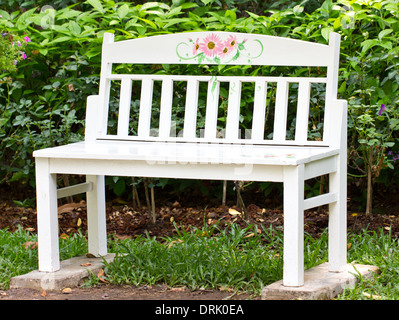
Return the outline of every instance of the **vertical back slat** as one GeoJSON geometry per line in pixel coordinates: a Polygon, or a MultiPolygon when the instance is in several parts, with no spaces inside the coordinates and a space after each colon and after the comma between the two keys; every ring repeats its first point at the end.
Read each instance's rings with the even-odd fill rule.
{"type": "Polygon", "coordinates": [[[276,102],[275,105],[274,127],[273,132],[273,140],[282,141],[286,139],[287,112],[288,102],[288,88],[289,90],[288,81],[282,80],[277,82],[276,102]]]}
{"type": "Polygon", "coordinates": [[[118,117],[118,121],[117,136],[127,136],[129,127],[130,109],[131,98],[132,90],[132,83],[131,79],[123,79],[121,83],[120,98],[118,117]]]}
{"type": "Polygon", "coordinates": [[[216,138],[217,122],[218,108],[219,96],[220,82],[213,78],[208,82],[207,100],[206,109],[205,130],[204,137],[207,139],[212,139],[216,138]]]}
{"type": "Polygon", "coordinates": [[[239,139],[239,120],[240,112],[241,90],[241,81],[236,80],[232,80],[230,83],[229,91],[228,106],[226,126],[226,139],[239,139]]]}
{"type": "Polygon", "coordinates": [[[252,130],[251,139],[258,140],[264,140],[265,118],[266,103],[267,85],[267,81],[255,81],[254,107],[253,113],[252,130]]]}
{"type": "Polygon", "coordinates": [[[196,79],[191,79],[187,81],[186,103],[185,108],[184,124],[183,135],[186,138],[195,138],[196,134],[196,127],[197,113],[198,103],[199,85],[199,81],[196,79]]]}
{"type": "Polygon", "coordinates": [[[142,82],[141,93],[140,108],[139,115],[138,132],[138,136],[144,138],[149,137],[150,133],[151,112],[153,93],[153,87],[154,83],[153,79],[145,78],[142,82]]]}
{"type": "Polygon", "coordinates": [[[296,123],[295,135],[295,139],[298,143],[307,141],[308,129],[309,113],[310,87],[310,82],[305,80],[299,82],[298,100],[297,108],[296,123]]]}
{"type": "Polygon", "coordinates": [[[165,138],[170,137],[171,121],[172,108],[173,94],[173,79],[165,79],[162,81],[161,98],[160,112],[159,129],[159,137],[165,138]]]}

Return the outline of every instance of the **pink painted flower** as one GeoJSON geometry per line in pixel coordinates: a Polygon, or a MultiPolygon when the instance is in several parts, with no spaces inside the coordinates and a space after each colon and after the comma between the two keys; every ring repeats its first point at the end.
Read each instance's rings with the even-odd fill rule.
{"type": "Polygon", "coordinates": [[[223,47],[219,54],[221,58],[225,57],[226,56],[232,51],[227,43],[227,41],[223,46],[223,47]]]}
{"type": "Polygon", "coordinates": [[[230,35],[227,40],[226,39],[225,46],[226,46],[230,49],[232,50],[236,48],[237,46],[238,45],[236,36],[230,35]]]}
{"type": "Polygon", "coordinates": [[[194,56],[198,54],[198,51],[200,47],[199,41],[198,37],[197,40],[195,42],[193,46],[193,54],[194,56]]]}
{"type": "Polygon", "coordinates": [[[27,36],[25,36],[24,39],[26,42],[31,42],[31,39],[27,36]]]}
{"type": "Polygon", "coordinates": [[[205,55],[206,56],[212,58],[218,55],[224,48],[223,44],[221,40],[218,36],[214,34],[211,34],[204,38],[203,42],[199,44],[199,48],[205,55]]]}

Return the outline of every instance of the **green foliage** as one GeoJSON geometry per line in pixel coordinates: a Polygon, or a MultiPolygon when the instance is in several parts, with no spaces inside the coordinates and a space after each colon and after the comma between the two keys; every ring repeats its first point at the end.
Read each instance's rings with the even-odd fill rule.
{"type": "MultiPolygon", "coordinates": [[[[111,283],[119,285],[127,284],[140,286],[164,283],[170,286],[186,286],[193,290],[201,288],[217,289],[222,288],[248,292],[259,295],[263,287],[282,278],[282,269],[283,235],[281,229],[265,228],[258,230],[256,226],[248,225],[245,229],[234,224],[222,229],[217,225],[207,226],[200,229],[192,228],[188,231],[176,227],[177,232],[175,236],[158,239],[149,236],[123,240],[110,237],[108,245],[110,252],[118,253],[112,263],[104,263],[105,279],[111,283]]],[[[359,264],[376,265],[381,273],[367,280],[360,277],[358,283],[352,288],[346,288],[336,299],[341,300],[359,300],[370,299],[395,300],[399,299],[399,242],[389,231],[370,232],[363,229],[360,233],[348,235],[348,261],[359,264]]],[[[10,278],[37,269],[37,236],[21,229],[13,233],[0,229],[0,289],[8,289],[10,278]]],[[[324,232],[318,239],[305,234],[305,268],[307,269],[326,262],[328,254],[328,233],[324,232]]],[[[87,238],[79,232],[60,241],[61,260],[84,254],[87,250],[87,238]]],[[[94,285],[99,283],[99,279],[94,274],[86,285],[94,285]]]]}
{"type": "MultiPolygon", "coordinates": [[[[397,1],[304,1],[300,2],[282,1],[188,1],[138,2],[134,4],[127,2],[97,0],[79,1],[55,1],[52,9],[44,6],[43,1],[7,1],[13,12],[0,10],[0,30],[21,37],[28,35],[32,40],[27,47],[28,58],[18,63],[18,71],[1,75],[0,92],[0,130],[1,146],[0,163],[1,169],[0,182],[20,181],[33,185],[33,162],[31,156],[33,150],[83,139],[86,96],[97,93],[100,68],[101,45],[104,32],[115,33],[116,40],[187,31],[211,30],[266,34],[322,43],[327,43],[330,31],[342,34],[339,97],[349,100],[349,148],[354,151],[349,156],[349,172],[351,177],[364,176],[368,163],[363,151],[377,146],[385,148],[374,151],[374,166],[379,166],[381,172],[376,181],[391,184],[398,181],[399,177],[395,170],[393,175],[384,173],[397,165],[387,153],[398,153],[398,98],[399,88],[398,33],[399,29],[397,1]],[[386,106],[386,114],[377,115],[381,104],[386,106]],[[16,3],[25,9],[19,11],[16,3]]],[[[299,68],[295,69],[283,68],[237,69],[220,67],[217,72],[224,74],[249,74],[260,75],[272,72],[276,75],[289,73],[295,75],[319,73],[324,71],[299,68]]],[[[143,73],[156,72],[163,73],[184,72],[181,66],[138,66],[143,73]]],[[[242,129],[249,127],[252,119],[251,101],[244,101],[241,107],[249,109],[240,120],[242,129]]],[[[311,108],[311,122],[323,116],[315,103],[311,108]]],[[[311,125],[311,134],[315,140],[320,137],[321,127],[311,125]]],[[[187,71],[213,74],[211,69],[201,69],[190,66],[187,71]]],[[[181,118],[176,117],[176,129],[178,133],[182,126],[181,118]]],[[[225,109],[223,92],[221,88],[221,113],[225,109]]],[[[324,95],[321,88],[312,88],[320,96],[324,95]]],[[[289,122],[295,121],[295,114],[289,114],[289,122]]],[[[114,185],[115,190],[121,192],[123,187],[114,185]]],[[[199,101],[199,109],[204,108],[205,103],[199,101]]],[[[225,116],[221,115],[219,121],[223,124],[225,116]]],[[[272,124],[272,113],[267,120],[272,124]]],[[[274,89],[269,90],[270,97],[274,89]]],[[[293,96],[291,103],[296,103],[293,96]]]]}
{"type": "MultiPolygon", "coordinates": [[[[9,282],[12,277],[24,274],[36,269],[37,269],[38,259],[37,235],[24,230],[20,226],[13,234],[6,229],[0,229],[0,289],[7,289],[9,285],[9,282]]],[[[79,232],[70,236],[60,240],[60,256],[62,261],[78,255],[84,255],[87,251],[87,240],[83,234],[79,232]]]]}

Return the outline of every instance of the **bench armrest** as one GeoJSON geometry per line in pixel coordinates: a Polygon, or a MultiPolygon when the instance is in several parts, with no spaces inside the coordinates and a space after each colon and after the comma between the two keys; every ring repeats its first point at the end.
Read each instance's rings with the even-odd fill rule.
{"type": "Polygon", "coordinates": [[[97,121],[97,117],[99,110],[98,111],[99,100],[99,96],[97,95],[91,95],[87,97],[86,119],[85,122],[85,140],[87,141],[91,141],[95,140],[97,128],[96,129],[97,121]]]}

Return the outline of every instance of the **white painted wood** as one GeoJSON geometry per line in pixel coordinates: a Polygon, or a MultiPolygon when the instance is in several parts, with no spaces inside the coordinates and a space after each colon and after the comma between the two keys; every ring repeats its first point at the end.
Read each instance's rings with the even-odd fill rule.
{"type": "Polygon", "coordinates": [[[92,185],[94,188],[86,193],[87,198],[88,240],[88,252],[96,256],[103,256],[107,254],[107,244],[106,221],[105,192],[104,175],[86,175],[86,181],[92,185]]]}
{"type": "Polygon", "coordinates": [[[331,173],[336,171],[337,169],[336,156],[331,156],[333,157],[324,158],[316,161],[312,161],[305,164],[305,180],[321,176],[322,175],[331,173]]]}
{"type": "MultiPolygon", "coordinates": [[[[106,59],[102,59],[101,64],[101,68],[99,88],[99,107],[98,112],[99,114],[98,119],[99,123],[97,127],[98,133],[99,136],[107,134],[109,103],[111,82],[107,77],[112,74],[112,62],[106,59]]],[[[107,46],[114,44],[114,35],[109,33],[104,33],[103,39],[102,58],[106,55],[105,51],[106,51],[107,46]]]]}
{"type": "Polygon", "coordinates": [[[340,100],[333,104],[335,112],[334,115],[336,125],[336,132],[340,132],[340,137],[335,142],[336,146],[340,146],[340,154],[336,157],[337,163],[337,170],[329,175],[329,191],[337,193],[337,202],[329,204],[329,271],[334,272],[339,272],[344,271],[347,260],[347,128],[347,102],[344,100],[340,100]]]}
{"type": "Polygon", "coordinates": [[[126,137],[128,134],[129,126],[130,112],[130,108],[132,92],[132,81],[129,79],[123,79],[121,82],[120,99],[118,117],[118,122],[117,133],[118,137],[126,137]]]}
{"type": "Polygon", "coordinates": [[[204,137],[207,139],[216,139],[217,127],[218,106],[219,100],[219,96],[220,82],[213,76],[208,82],[207,100],[206,109],[206,115],[205,124],[204,137]]]}
{"type": "Polygon", "coordinates": [[[300,81],[299,84],[298,95],[297,110],[296,123],[295,136],[295,140],[299,143],[304,143],[307,139],[308,133],[309,111],[310,89],[310,83],[307,81],[300,81]]]}
{"type": "Polygon", "coordinates": [[[239,120],[240,112],[241,90],[241,82],[235,80],[230,81],[228,107],[226,125],[226,139],[236,140],[238,143],[239,135],[239,120]]]}
{"type": "MultiPolygon", "coordinates": [[[[306,164],[334,156],[338,154],[338,150],[330,148],[321,147],[283,146],[272,146],[240,144],[214,143],[182,143],[139,141],[98,140],[94,143],[88,142],[81,142],[63,146],[35,151],[35,157],[45,157],[67,159],[78,159],[82,160],[86,159],[99,160],[103,159],[116,160],[136,160],[159,161],[172,159],[176,161],[198,163],[205,162],[209,164],[228,163],[233,163],[240,165],[255,163],[259,164],[270,165],[278,164],[282,166],[289,165],[306,164]]],[[[330,167],[325,171],[331,171],[330,167]]],[[[318,167],[322,168],[321,163],[318,167]]],[[[326,172],[321,171],[323,175],[326,172]]]]}
{"type": "Polygon", "coordinates": [[[280,143],[286,139],[287,116],[288,100],[288,94],[289,86],[287,81],[281,80],[277,82],[277,88],[275,108],[274,128],[273,133],[273,140],[280,143]]]}
{"type": "MultiPolygon", "coordinates": [[[[231,59],[225,59],[224,63],[230,65],[247,65],[249,59],[254,64],[258,65],[305,66],[327,66],[331,58],[331,51],[328,45],[314,43],[293,39],[256,34],[248,34],[225,32],[190,32],[186,33],[139,38],[115,42],[108,42],[104,43],[103,48],[102,59],[111,63],[136,63],[141,64],[145,63],[166,64],[196,64],[199,62],[195,59],[191,59],[194,45],[190,40],[196,41],[198,38],[201,43],[208,35],[213,34],[219,37],[221,41],[226,41],[229,36],[235,36],[238,43],[243,43],[246,50],[235,60],[231,59]],[[175,53],[180,51],[180,57],[175,53]],[[261,53],[260,58],[254,58],[261,53]]],[[[208,62],[211,64],[216,64],[216,62],[208,62]]]]}
{"type": "Polygon", "coordinates": [[[171,125],[172,106],[173,96],[173,80],[169,79],[165,79],[162,81],[161,96],[160,116],[159,123],[159,137],[166,138],[170,137],[171,125]]]}
{"type": "Polygon", "coordinates": [[[338,82],[339,63],[340,51],[340,34],[331,32],[329,36],[330,57],[329,62],[327,68],[327,78],[328,80],[326,86],[326,97],[324,119],[323,135],[323,139],[330,144],[340,139],[335,136],[336,133],[334,131],[337,124],[334,120],[335,119],[334,114],[337,110],[334,106],[337,98],[338,82]]]}
{"type": "Polygon", "coordinates": [[[120,81],[124,79],[130,79],[134,81],[148,80],[161,81],[167,79],[175,81],[185,81],[196,80],[202,82],[228,82],[234,79],[243,83],[246,82],[258,82],[256,81],[265,82],[280,82],[297,83],[301,81],[307,81],[313,83],[327,83],[327,78],[323,77],[290,77],[260,76],[213,76],[205,75],[207,76],[191,75],[175,75],[153,74],[111,74],[107,76],[107,80],[116,80],[120,81]]]}
{"type": "Polygon", "coordinates": [[[94,175],[105,172],[106,166],[106,175],[113,176],[125,176],[167,178],[210,180],[239,180],[279,182],[283,181],[282,175],[283,167],[279,165],[242,164],[238,165],[234,163],[227,163],[212,164],[204,162],[177,162],[172,159],[168,160],[151,161],[141,160],[130,161],[122,160],[84,160],[70,159],[68,160],[55,158],[51,160],[51,171],[61,172],[67,174],[79,174],[86,173],[90,175],[94,175]]]}
{"type": "Polygon", "coordinates": [[[266,105],[267,85],[266,81],[257,80],[255,83],[255,87],[254,106],[253,113],[252,130],[251,139],[258,140],[264,140],[265,118],[266,105]]]}
{"type": "Polygon", "coordinates": [[[106,255],[107,249],[104,176],[134,176],[168,178],[256,181],[284,182],[284,286],[301,286],[304,282],[304,222],[304,210],[329,203],[329,271],[336,272],[343,270],[346,262],[346,101],[336,100],[340,36],[331,32],[329,45],[325,45],[262,35],[216,32],[195,32],[151,37],[115,42],[112,34],[104,34],[99,94],[87,98],[87,107],[85,141],[62,146],[34,151],[36,169],[39,255],[39,270],[51,272],[59,269],[56,174],[85,174],[87,183],[58,191],[60,196],[78,192],[87,192],[89,252],[96,255],[106,255]],[[230,65],[270,65],[327,66],[327,78],[249,76],[208,76],[149,74],[112,74],[112,63],[186,63],[198,63],[215,64],[220,63],[230,65]],[[326,83],[326,105],[323,141],[307,141],[310,87],[312,83],[326,83]],[[195,42],[212,35],[222,40],[234,39],[246,50],[235,51],[235,55],[220,57],[216,60],[206,57],[200,61],[193,53],[195,42]],[[239,139],[239,126],[242,83],[255,83],[252,131],[250,139],[239,139]],[[187,82],[186,94],[186,100],[183,136],[171,136],[171,116],[175,81],[187,82]],[[118,126],[116,135],[107,134],[111,81],[121,81],[120,104],[118,112],[118,126]],[[299,83],[295,141],[286,141],[289,85],[299,83]],[[268,85],[277,82],[275,110],[273,140],[264,140],[265,113],[268,85]],[[138,119],[138,136],[128,135],[132,81],[138,81],[142,83],[138,119]],[[329,173],[329,193],[304,200],[304,180],[329,173]],[[217,130],[220,87],[221,81],[230,83],[225,137],[221,137],[217,130]],[[159,136],[150,136],[154,81],[162,81],[159,136]],[[200,82],[208,82],[204,135],[198,138],[196,132],[199,86],[200,82]]]}
{"type": "Polygon", "coordinates": [[[317,207],[328,204],[336,202],[337,198],[337,194],[335,193],[325,193],[327,194],[322,194],[318,196],[317,196],[307,199],[304,200],[304,210],[307,210],[312,208],[317,207]]]}
{"type": "Polygon", "coordinates": [[[141,93],[140,108],[139,114],[138,133],[138,138],[145,138],[149,137],[150,133],[151,113],[152,106],[153,88],[154,83],[152,79],[147,78],[142,81],[141,93]]]}
{"type": "Polygon", "coordinates": [[[48,272],[53,272],[60,269],[58,234],[58,222],[57,197],[56,174],[50,174],[49,164],[50,160],[47,158],[37,158],[35,163],[36,167],[36,187],[37,207],[38,247],[39,271],[48,272]]]}
{"type": "Polygon", "coordinates": [[[90,95],[87,99],[86,119],[85,122],[85,141],[94,141],[96,140],[97,132],[97,123],[98,119],[97,116],[100,111],[99,99],[99,95],[90,95]]]}
{"type": "Polygon", "coordinates": [[[90,182],[85,182],[87,183],[83,183],[72,186],[65,187],[57,190],[57,197],[58,199],[71,196],[82,193],[83,193],[94,190],[93,189],[93,184],[90,182]]]}
{"type": "Polygon", "coordinates": [[[186,104],[184,120],[183,135],[184,139],[191,138],[196,138],[196,127],[197,117],[198,103],[199,85],[199,81],[196,79],[188,79],[187,83],[186,104]]]}
{"type": "Polygon", "coordinates": [[[283,186],[284,202],[284,248],[283,281],[283,285],[296,287],[304,285],[304,165],[297,166],[290,166],[284,167],[284,182],[283,186]]]}

